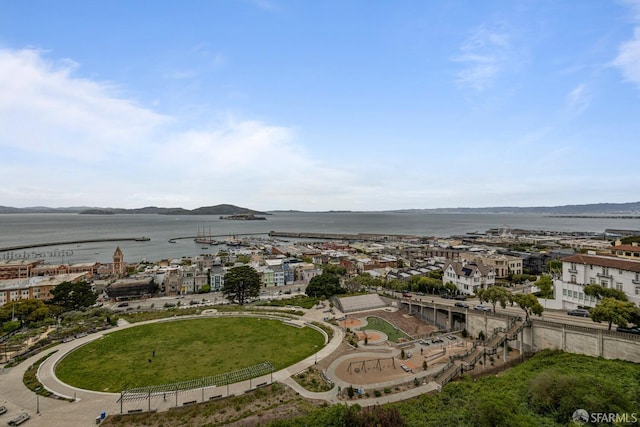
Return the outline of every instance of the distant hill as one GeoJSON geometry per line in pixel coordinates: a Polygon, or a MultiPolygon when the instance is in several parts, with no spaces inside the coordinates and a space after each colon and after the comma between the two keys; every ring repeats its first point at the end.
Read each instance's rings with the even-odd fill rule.
{"type": "Polygon", "coordinates": [[[614,216],[623,215],[640,215],[640,202],[633,202],[631,203],[606,203],[556,206],[546,207],[492,207],[470,208],[450,208],[428,209],[415,209],[395,210],[391,212],[408,213],[416,213],[420,212],[429,213],[442,213],[461,214],[465,213],[472,214],[534,214],[557,215],[567,215],[571,216],[576,215],[592,215],[601,216],[610,215],[614,216]]]}
{"type": "Polygon", "coordinates": [[[111,208],[89,209],[78,212],[81,214],[149,214],[172,215],[224,215],[247,214],[252,214],[269,215],[266,213],[228,204],[221,204],[215,206],[201,207],[191,210],[180,208],[171,208],[149,207],[131,209],[111,208]]]}
{"type": "MultiPolygon", "coordinates": [[[[383,212],[408,213],[477,214],[533,214],[575,216],[640,216],[640,202],[632,202],[630,203],[606,203],[541,207],[511,207],[451,208],[387,210],[383,212]]],[[[132,209],[89,207],[63,207],[59,208],[41,207],[32,207],[20,208],[0,206],[0,214],[53,213],[110,214],[150,214],[173,215],[233,215],[240,214],[269,215],[280,212],[305,213],[305,211],[293,210],[275,210],[270,213],[254,210],[229,204],[218,204],[220,205],[201,207],[191,210],[178,207],[166,208],[152,206],[132,209]]],[[[334,213],[347,213],[352,211],[333,210],[323,212],[334,213]]]]}

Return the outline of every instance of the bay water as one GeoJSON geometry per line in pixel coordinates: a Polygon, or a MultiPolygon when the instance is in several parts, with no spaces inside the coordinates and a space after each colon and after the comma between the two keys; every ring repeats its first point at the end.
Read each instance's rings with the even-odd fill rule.
{"type": "Polygon", "coordinates": [[[484,231],[505,226],[515,229],[604,233],[606,228],[640,230],[640,218],[575,218],[525,214],[444,214],[422,213],[354,212],[304,213],[298,212],[279,212],[267,216],[267,220],[249,221],[221,220],[219,216],[195,215],[174,216],[147,214],[86,215],[74,214],[0,214],[0,248],[31,244],[113,238],[149,237],[150,241],[131,241],[84,243],[65,245],[59,245],[0,252],[0,260],[15,259],[44,259],[48,263],[111,262],[113,253],[117,245],[122,248],[126,262],[136,262],[144,259],[150,261],[209,253],[214,253],[224,246],[205,247],[194,242],[192,238],[179,239],[170,244],[169,239],[197,236],[199,232],[214,235],[217,240],[223,241],[229,236],[255,235],[266,239],[269,231],[313,232],[354,234],[361,233],[396,234],[442,237],[484,231]]]}

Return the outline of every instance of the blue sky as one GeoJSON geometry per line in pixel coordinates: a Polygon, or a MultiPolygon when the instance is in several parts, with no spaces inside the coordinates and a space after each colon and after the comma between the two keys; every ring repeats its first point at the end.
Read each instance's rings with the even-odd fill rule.
{"type": "Polygon", "coordinates": [[[0,180],[0,205],[17,206],[194,207],[230,203],[255,209],[349,210],[501,206],[539,206],[640,200],[640,1],[384,1],[220,0],[198,1],[0,1],[0,180]]]}

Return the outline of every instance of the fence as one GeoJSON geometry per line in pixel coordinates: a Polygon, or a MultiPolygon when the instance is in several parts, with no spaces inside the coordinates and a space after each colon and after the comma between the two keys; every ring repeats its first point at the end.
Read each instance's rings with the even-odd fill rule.
{"type": "Polygon", "coordinates": [[[197,389],[202,389],[210,387],[229,385],[238,382],[248,380],[268,374],[273,373],[274,367],[271,362],[266,361],[259,364],[237,370],[208,377],[174,383],[156,385],[123,390],[118,401],[120,403],[132,401],[149,400],[153,397],[157,397],[161,396],[165,399],[168,394],[174,394],[190,392],[197,389]]]}

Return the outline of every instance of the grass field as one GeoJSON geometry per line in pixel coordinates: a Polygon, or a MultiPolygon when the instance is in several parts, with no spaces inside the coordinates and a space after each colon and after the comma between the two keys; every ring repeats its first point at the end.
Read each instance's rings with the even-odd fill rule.
{"type": "Polygon", "coordinates": [[[56,375],[64,382],[77,387],[99,391],[118,392],[126,388],[163,384],[204,377],[235,370],[269,360],[277,370],[297,362],[312,354],[324,345],[324,337],[318,332],[310,328],[300,328],[284,325],[281,321],[255,318],[231,318],[180,320],[139,326],[106,335],[102,338],[79,348],[65,357],[56,367],[56,375]]]}
{"type": "Polygon", "coordinates": [[[385,320],[377,317],[367,317],[367,326],[363,329],[369,329],[376,330],[380,331],[384,333],[388,336],[388,340],[392,342],[396,342],[398,338],[412,339],[401,331],[396,329],[395,327],[385,320]]]}

